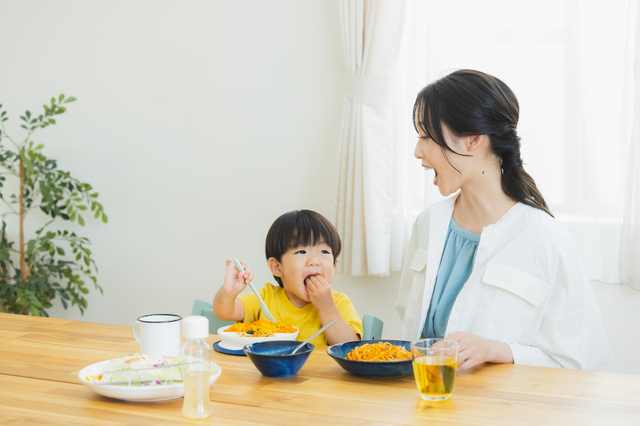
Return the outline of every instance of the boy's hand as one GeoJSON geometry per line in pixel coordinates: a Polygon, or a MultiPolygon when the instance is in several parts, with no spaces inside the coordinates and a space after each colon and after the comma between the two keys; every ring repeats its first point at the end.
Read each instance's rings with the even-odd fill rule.
{"type": "Polygon", "coordinates": [[[335,306],[329,283],[320,275],[312,275],[305,280],[311,303],[320,311],[328,307],[335,306]]]}
{"type": "Polygon", "coordinates": [[[227,259],[225,263],[226,271],[223,286],[224,291],[234,296],[234,297],[246,288],[248,282],[253,281],[253,275],[251,272],[250,268],[246,267],[245,261],[240,261],[245,273],[240,274],[233,264],[231,259],[227,259]]]}

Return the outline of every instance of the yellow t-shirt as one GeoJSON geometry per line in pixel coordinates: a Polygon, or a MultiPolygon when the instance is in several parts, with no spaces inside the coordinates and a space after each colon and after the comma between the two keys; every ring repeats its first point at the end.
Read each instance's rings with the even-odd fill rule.
{"type": "MultiPolygon", "coordinates": [[[[317,308],[311,302],[300,309],[293,305],[289,300],[283,288],[266,283],[259,293],[269,310],[278,322],[288,324],[296,327],[300,330],[297,340],[304,341],[322,327],[317,308]]],[[[341,316],[353,329],[356,334],[361,337],[363,335],[362,324],[353,304],[346,295],[332,290],[333,299],[341,316]]],[[[258,320],[267,320],[260,308],[259,300],[252,292],[239,297],[244,306],[245,313],[244,322],[248,323],[258,320]]],[[[324,332],[309,342],[315,345],[328,345],[324,332]]]]}

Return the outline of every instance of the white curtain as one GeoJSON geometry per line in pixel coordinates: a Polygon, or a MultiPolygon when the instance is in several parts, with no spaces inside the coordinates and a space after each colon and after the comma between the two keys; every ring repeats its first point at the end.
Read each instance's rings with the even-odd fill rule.
{"type": "MultiPolygon", "coordinates": [[[[624,100],[630,66],[627,36],[635,20],[628,17],[633,0],[609,2],[566,0],[539,0],[535,2],[514,2],[510,0],[435,0],[421,1],[411,0],[407,7],[406,31],[398,66],[398,85],[394,97],[394,174],[392,224],[391,268],[398,270],[412,222],[420,211],[442,198],[432,184],[433,172],[424,172],[412,154],[416,140],[411,118],[411,108],[417,92],[424,86],[456,69],[473,68],[492,74],[506,82],[518,96],[521,109],[518,129],[522,139],[522,154],[526,169],[532,175],[554,214],[571,232],[590,279],[611,283],[620,283],[619,255],[624,199],[624,172],[627,160],[634,161],[635,174],[629,172],[629,180],[636,179],[627,191],[634,204],[627,207],[636,219],[629,221],[628,239],[636,248],[628,250],[629,264],[639,258],[638,149],[633,160],[628,158],[628,125],[632,122],[633,104],[624,100]]],[[[639,269],[637,260],[634,275],[637,283],[639,269]]]]}
{"type": "Polygon", "coordinates": [[[342,33],[345,63],[347,71],[346,94],[338,161],[338,181],[332,203],[332,220],[342,238],[343,250],[337,271],[349,275],[385,275],[389,273],[394,169],[390,160],[393,156],[393,136],[392,86],[401,43],[407,1],[357,0],[342,0],[341,5],[342,33]]]}
{"type": "Polygon", "coordinates": [[[620,281],[640,291],[640,24],[640,7],[632,3],[630,18],[635,17],[635,30],[629,45],[630,53],[634,55],[633,79],[635,90],[628,92],[633,93],[633,106],[636,110],[634,115],[633,130],[629,146],[624,209],[620,253],[620,281]],[[637,7],[635,12],[633,6],[637,7]]]}

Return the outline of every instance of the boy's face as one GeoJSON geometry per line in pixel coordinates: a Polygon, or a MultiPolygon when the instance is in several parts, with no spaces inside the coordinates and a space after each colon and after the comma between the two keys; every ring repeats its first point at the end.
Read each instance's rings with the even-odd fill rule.
{"type": "Polygon", "coordinates": [[[273,275],[281,278],[286,293],[290,301],[296,306],[301,307],[310,302],[310,298],[306,286],[306,279],[312,275],[321,275],[327,283],[331,284],[337,263],[334,259],[331,247],[323,241],[318,244],[291,248],[282,255],[281,262],[279,262],[274,258],[270,258],[268,263],[273,275]]]}

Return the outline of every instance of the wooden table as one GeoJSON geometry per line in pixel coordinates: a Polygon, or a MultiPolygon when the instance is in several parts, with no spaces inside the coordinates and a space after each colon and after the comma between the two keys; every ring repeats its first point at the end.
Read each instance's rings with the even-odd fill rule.
{"type": "MultiPolygon", "coordinates": [[[[219,424],[320,425],[447,424],[494,425],[587,424],[608,425],[617,424],[640,425],[640,376],[589,372],[511,365],[484,365],[467,374],[458,375],[451,400],[432,404],[420,399],[412,375],[394,379],[370,379],[354,376],[341,369],[326,353],[326,348],[318,346],[297,376],[285,379],[264,378],[246,357],[224,355],[213,351],[212,360],[222,367],[222,375],[211,388],[213,415],[209,419],[198,421],[185,420],[181,414],[182,400],[142,403],[120,401],[99,396],[79,382],[77,374],[82,367],[101,361],[139,352],[130,327],[66,320],[0,314],[0,424],[130,425],[219,424]]],[[[219,338],[211,334],[207,341],[213,343],[219,338]]]]}

